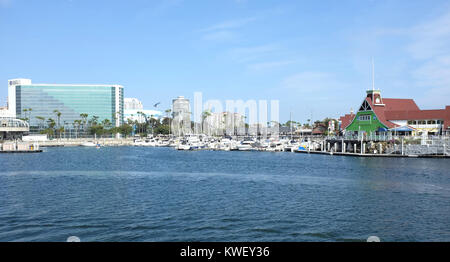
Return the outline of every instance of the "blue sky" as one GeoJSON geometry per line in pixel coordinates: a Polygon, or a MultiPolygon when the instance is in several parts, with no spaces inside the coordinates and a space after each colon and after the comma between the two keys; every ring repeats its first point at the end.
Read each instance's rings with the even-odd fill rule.
{"type": "Polygon", "coordinates": [[[171,99],[181,94],[191,99],[195,91],[203,92],[203,99],[276,99],[280,101],[281,121],[287,121],[292,110],[293,119],[303,123],[312,115],[314,119],[337,117],[358,107],[371,83],[371,56],[375,62],[375,87],[381,89],[383,97],[400,98],[414,98],[421,108],[442,108],[450,103],[450,3],[446,1],[359,0],[351,1],[331,1],[198,0],[108,1],[74,0],[47,1],[43,0],[0,0],[0,84],[0,103],[4,104],[7,96],[7,80],[13,78],[31,78],[34,83],[75,83],[120,84],[125,87],[125,97],[138,97],[149,110],[155,102],[161,102],[161,109],[170,108],[171,99]]]}

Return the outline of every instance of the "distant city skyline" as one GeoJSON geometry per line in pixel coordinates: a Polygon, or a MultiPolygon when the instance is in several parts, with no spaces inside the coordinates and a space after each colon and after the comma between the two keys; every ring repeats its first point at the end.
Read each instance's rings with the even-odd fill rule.
{"type": "Polygon", "coordinates": [[[0,104],[4,106],[8,91],[7,79],[28,78],[38,83],[59,84],[65,83],[84,84],[118,84],[124,86],[125,97],[135,97],[149,108],[160,101],[159,110],[171,109],[172,99],[182,95],[193,101],[194,92],[202,92],[204,99],[280,100],[280,122],[289,121],[291,111],[293,120],[305,123],[312,116],[313,120],[329,117],[337,118],[360,105],[362,97],[372,84],[371,58],[375,64],[375,88],[381,89],[385,97],[414,99],[421,109],[442,108],[450,101],[450,3],[446,1],[372,1],[266,1],[244,0],[202,1],[166,0],[150,1],[90,1],[83,0],[48,1],[0,0],[0,104]]]}

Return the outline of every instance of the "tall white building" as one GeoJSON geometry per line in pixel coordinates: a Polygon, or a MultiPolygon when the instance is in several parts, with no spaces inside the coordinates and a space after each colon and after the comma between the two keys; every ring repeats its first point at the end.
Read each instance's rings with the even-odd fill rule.
{"type": "Polygon", "coordinates": [[[191,115],[190,106],[190,101],[182,96],[180,96],[175,99],[173,99],[172,104],[173,119],[172,124],[172,131],[174,135],[180,136],[188,134],[192,133],[191,132],[191,121],[190,117],[191,115]]]}
{"type": "Polygon", "coordinates": [[[242,131],[245,127],[245,117],[239,113],[223,112],[218,113],[211,113],[204,119],[203,124],[203,133],[210,135],[234,135],[238,134],[239,130],[242,131]]]}

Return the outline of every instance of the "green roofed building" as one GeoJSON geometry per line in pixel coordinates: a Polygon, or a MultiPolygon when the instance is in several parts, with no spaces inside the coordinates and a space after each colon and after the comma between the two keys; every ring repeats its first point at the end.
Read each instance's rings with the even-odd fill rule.
{"type": "Polygon", "coordinates": [[[390,132],[405,135],[443,135],[450,134],[450,106],[446,106],[445,109],[421,110],[414,101],[413,99],[403,99],[381,98],[381,90],[367,90],[367,94],[355,115],[353,112],[343,116],[339,119],[340,123],[340,130],[344,133],[357,134],[364,133],[370,135],[376,135],[385,132],[390,132]]]}
{"type": "Polygon", "coordinates": [[[377,115],[374,110],[374,105],[375,104],[371,103],[372,94],[376,95],[378,103],[375,105],[380,106],[384,106],[381,101],[380,90],[368,90],[366,98],[361,105],[356,115],[351,122],[345,129],[348,132],[357,132],[374,133],[380,131],[386,131],[389,127],[381,121],[377,115]]]}

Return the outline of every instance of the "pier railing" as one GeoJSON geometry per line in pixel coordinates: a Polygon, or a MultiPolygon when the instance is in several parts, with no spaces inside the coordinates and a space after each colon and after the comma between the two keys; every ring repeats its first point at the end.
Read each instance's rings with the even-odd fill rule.
{"type": "Polygon", "coordinates": [[[401,136],[389,134],[383,135],[375,135],[356,135],[334,136],[328,136],[324,138],[327,140],[351,140],[362,141],[360,140],[367,141],[386,141],[386,142],[395,140],[399,141],[403,140],[404,141],[415,142],[417,143],[423,141],[427,141],[428,144],[441,143],[446,141],[450,141],[450,136],[401,136]]]}

